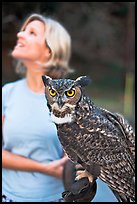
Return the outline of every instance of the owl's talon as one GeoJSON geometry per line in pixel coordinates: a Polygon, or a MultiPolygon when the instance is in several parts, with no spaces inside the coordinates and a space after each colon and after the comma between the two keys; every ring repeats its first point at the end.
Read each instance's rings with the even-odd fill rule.
{"type": "Polygon", "coordinates": [[[75,179],[76,181],[82,179],[80,178],[87,177],[89,180],[89,182],[93,182],[93,176],[89,173],[87,172],[89,171],[83,170],[79,171],[77,171],[76,174],[77,175],[75,179]]]}

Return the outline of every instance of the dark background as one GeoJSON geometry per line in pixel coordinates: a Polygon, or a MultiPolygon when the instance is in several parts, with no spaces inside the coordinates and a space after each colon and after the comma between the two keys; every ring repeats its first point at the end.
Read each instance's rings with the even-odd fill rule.
{"type": "Polygon", "coordinates": [[[10,56],[10,52],[13,48],[16,42],[16,35],[26,17],[33,13],[40,13],[50,17],[53,17],[61,23],[69,32],[72,38],[72,55],[70,63],[71,67],[75,69],[75,73],[71,74],[68,78],[75,78],[81,75],[89,75],[92,79],[92,83],[86,90],[96,104],[109,110],[119,112],[125,115],[131,122],[134,126],[135,115],[134,117],[135,106],[134,93],[134,89],[135,59],[135,2],[59,2],[2,2],[2,84],[19,79],[19,76],[15,74],[14,61],[10,56]]]}

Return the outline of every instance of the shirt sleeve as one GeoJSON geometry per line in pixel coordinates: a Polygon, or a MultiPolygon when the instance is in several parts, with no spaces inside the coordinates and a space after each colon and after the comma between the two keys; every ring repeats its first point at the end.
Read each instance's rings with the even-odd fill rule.
{"type": "Polygon", "coordinates": [[[5,84],[2,88],[2,116],[5,116],[6,103],[8,99],[8,95],[10,94],[12,85],[10,84],[5,84]]]}

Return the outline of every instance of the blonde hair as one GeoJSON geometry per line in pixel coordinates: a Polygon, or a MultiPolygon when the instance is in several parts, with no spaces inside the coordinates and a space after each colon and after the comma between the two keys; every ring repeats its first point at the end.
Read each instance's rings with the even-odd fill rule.
{"type": "MultiPolygon", "coordinates": [[[[69,67],[69,62],[71,54],[71,38],[68,32],[60,23],[55,20],[44,16],[39,14],[33,14],[29,16],[24,23],[21,29],[21,31],[23,31],[27,25],[29,23],[35,20],[38,20],[44,23],[45,27],[45,42],[46,44],[49,48],[51,52],[51,55],[49,61],[44,63],[43,66],[45,70],[45,74],[53,78],[62,78],[64,77],[69,73],[74,71],[69,67]]],[[[16,72],[22,75],[25,75],[26,71],[26,70],[22,63],[20,62],[19,61],[16,68],[16,72]]]]}

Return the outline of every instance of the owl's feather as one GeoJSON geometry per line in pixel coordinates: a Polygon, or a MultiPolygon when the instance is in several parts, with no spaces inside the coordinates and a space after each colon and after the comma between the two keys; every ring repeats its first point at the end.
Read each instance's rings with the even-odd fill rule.
{"type": "MultiPolygon", "coordinates": [[[[114,191],[116,196],[123,202],[129,202],[130,200],[134,201],[135,197],[135,186],[134,182],[135,172],[135,137],[134,132],[132,127],[123,116],[118,113],[113,113],[107,110],[97,106],[92,102],[90,98],[84,95],[83,92],[82,86],[87,85],[87,81],[84,83],[85,78],[79,77],[78,80],[49,80],[46,86],[46,97],[51,109],[52,114],[58,117],[65,118],[66,114],[71,115],[72,121],[66,121],[61,124],[57,124],[55,120],[57,126],[59,138],[64,149],[70,158],[74,162],[78,162],[90,173],[95,177],[99,177],[101,179],[114,191]],[[53,88],[57,93],[54,99],[49,95],[48,91],[48,87],[53,88]],[[75,89],[75,94],[71,97],[66,97],[67,93],[65,92],[73,89],[71,88],[75,89]],[[58,106],[58,100],[59,96],[62,102],[62,106],[58,106]]],[[[70,91],[70,96],[72,93],[70,91]]]]}

